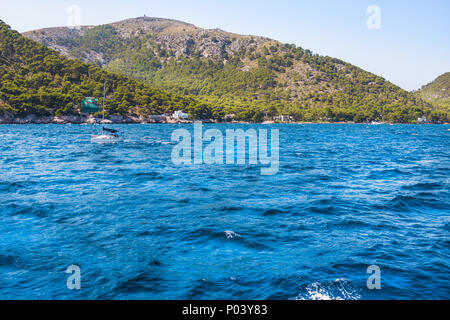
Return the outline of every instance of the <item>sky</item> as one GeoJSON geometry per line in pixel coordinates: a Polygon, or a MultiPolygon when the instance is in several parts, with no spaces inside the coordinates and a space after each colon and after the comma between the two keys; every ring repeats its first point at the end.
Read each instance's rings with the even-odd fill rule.
{"type": "Polygon", "coordinates": [[[129,0],[117,2],[102,0],[68,0],[0,0],[0,18],[14,29],[23,32],[48,27],[67,26],[70,16],[68,8],[75,5],[80,8],[80,25],[99,25],[145,15],[152,17],[170,18],[187,22],[203,28],[219,28],[230,32],[265,36],[286,43],[292,43],[319,54],[339,58],[381,76],[407,90],[416,90],[450,69],[450,0],[431,0],[427,1],[405,0],[249,0],[129,0]]]}

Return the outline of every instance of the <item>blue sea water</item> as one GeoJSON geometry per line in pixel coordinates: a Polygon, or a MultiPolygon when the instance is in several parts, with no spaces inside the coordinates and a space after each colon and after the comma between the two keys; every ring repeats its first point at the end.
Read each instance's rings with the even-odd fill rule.
{"type": "Polygon", "coordinates": [[[280,170],[276,176],[262,176],[258,165],[195,165],[178,167],[171,163],[171,133],[178,128],[192,129],[192,125],[116,125],[125,139],[115,144],[91,144],[91,127],[84,125],[0,125],[0,299],[450,299],[450,196],[449,192],[450,162],[450,126],[382,125],[211,125],[204,126],[224,131],[230,128],[276,128],[280,130],[280,170]],[[68,290],[66,268],[74,263],[81,267],[81,290],[68,290]],[[381,290],[368,290],[366,283],[370,264],[381,267],[381,290]]]}

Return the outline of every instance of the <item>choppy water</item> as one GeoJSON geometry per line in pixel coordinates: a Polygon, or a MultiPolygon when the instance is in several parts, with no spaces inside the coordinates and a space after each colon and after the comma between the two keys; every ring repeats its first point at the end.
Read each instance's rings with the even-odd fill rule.
{"type": "MultiPolygon", "coordinates": [[[[261,176],[259,166],[174,166],[170,160],[171,149],[170,135],[177,125],[139,125],[117,126],[126,137],[121,143],[101,145],[90,143],[90,126],[31,125],[27,126],[0,125],[0,299],[7,299],[376,299],[449,299],[450,207],[449,187],[450,161],[450,126],[281,125],[255,127],[280,128],[280,173],[274,176],[261,176]],[[67,290],[65,269],[72,264],[81,265],[82,289],[78,291],[67,290]],[[382,290],[369,291],[366,286],[368,265],[379,265],[382,273],[382,290]]],[[[224,130],[231,127],[249,127],[244,125],[206,125],[224,130]]]]}

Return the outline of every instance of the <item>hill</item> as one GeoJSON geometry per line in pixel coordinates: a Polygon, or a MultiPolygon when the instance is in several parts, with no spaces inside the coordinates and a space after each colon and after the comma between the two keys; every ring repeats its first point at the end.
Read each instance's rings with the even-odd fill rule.
{"type": "Polygon", "coordinates": [[[68,56],[144,82],[148,85],[179,94],[192,96],[200,100],[207,110],[202,112],[220,120],[228,114],[233,114],[235,119],[257,121],[274,118],[280,115],[289,115],[297,121],[351,121],[362,122],[369,121],[414,122],[423,115],[448,122],[448,114],[440,111],[414,94],[405,91],[384,79],[338,59],[314,54],[309,50],[263,37],[232,34],[219,29],[205,30],[184,22],[158,18],[141,17],[101,26],[87,26],[79,29],[59,28],[46,29],[29,32],[24,35],[68,56]]]}
{"type": "Polygon", "coordinates": [[[196,110],[202,106],[192,99],[147,86],[135,80],[119,74],[110,72],[77,60],[72,60],[34,41],[27,39],[0,20],[0,116],[25,117],[29,115],[44,116],[57,115],[71,115],[79,113],[79,108],[77,104],[87,96],[102,96],[104,81],[108,80],[107,105],[108,114],[114,114],[126,116],[136,116],[156,114],[181,108],[185,108],[189,110],[196,110]]]}
{"type": "Polygon", "coordinates": [[[419,95],[422,99],[440,107],[450,113],[450,72],[447,72],[436,79],[432,82],[422,87],[418,92],[419,95]]]}

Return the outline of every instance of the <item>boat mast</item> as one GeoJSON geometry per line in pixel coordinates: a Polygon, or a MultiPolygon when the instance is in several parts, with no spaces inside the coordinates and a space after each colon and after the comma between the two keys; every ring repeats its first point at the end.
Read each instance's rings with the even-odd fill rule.
{"type": "Polygon", "coordinates": [[[106,93],[106,87],[107,81],[105,81],[104,84],[103,98],[102,117],[102,134],[104,134],[104,127],[105,113],[105,109],[106,93]]]}

